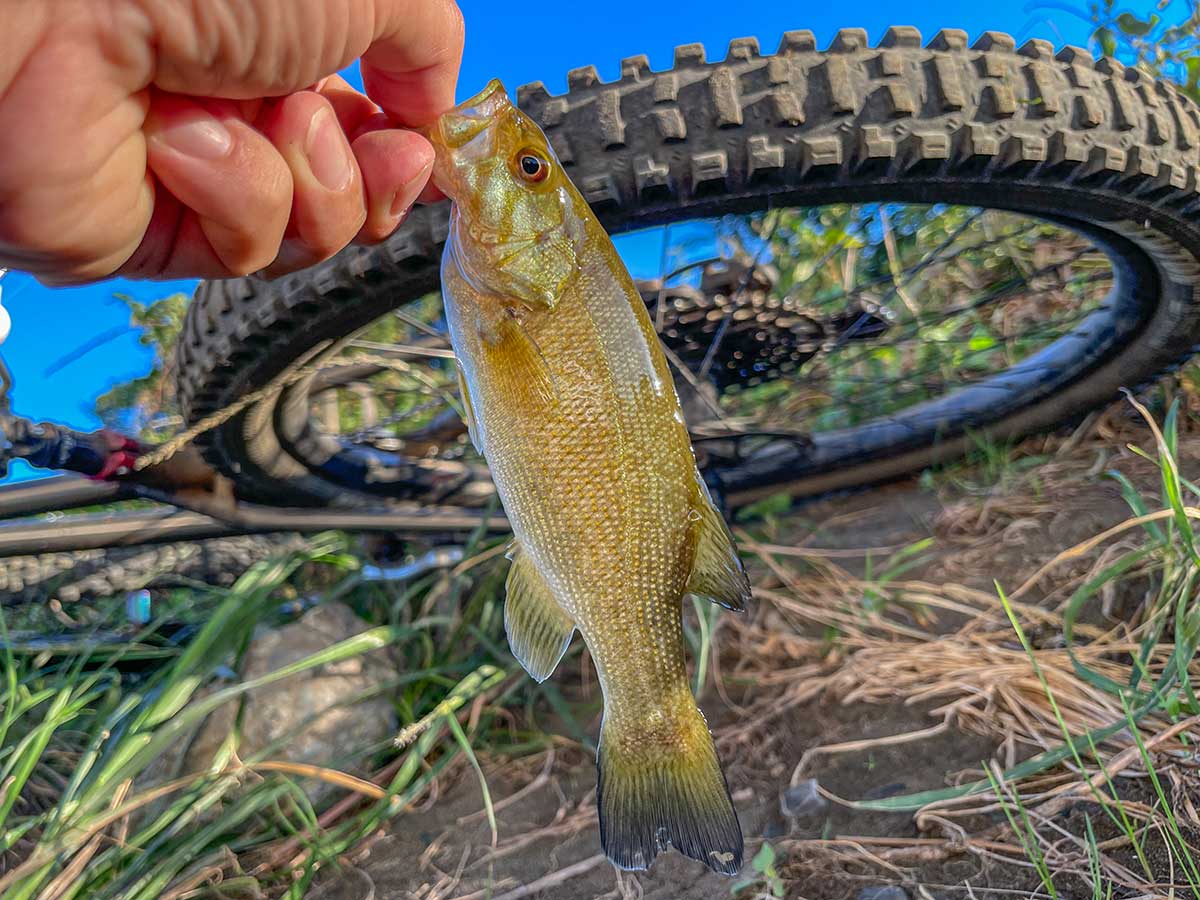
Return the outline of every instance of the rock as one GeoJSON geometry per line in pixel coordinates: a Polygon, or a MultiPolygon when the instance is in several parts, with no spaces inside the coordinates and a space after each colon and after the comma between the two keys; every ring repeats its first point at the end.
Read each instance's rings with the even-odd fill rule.
{"type": "MultiPolygon", "coordinates": [[[[243,759],[282,739],[281,748],[271,755],[291,761],[323,765],[338,765],[395,734],[397,726],[391,702],[379,695],[355,702],[357,697],[395,676],[385,651],[380,650],[312,670],[248,694],[242,714],[242,742],[238,753],[243,759]]],[[[315,607],[294,623],[256,636],[242,666],[242,678],[255,679],[364,631],[371,627],[343,604],[328,604],[315,607]]]]}
{"type": "Polygon", "coordinates": [[[885,886],[883,887],[871,887],[863,888],[857,895],[857,900],[910,900],[910,895],[905,889],[897,886],[885,886]]]}
{"type": "MultiPolygon", "coordinates": [[[[378,650],[331,665],[312,669],[246,694],[242,702],[242,734],[237,753],[244,761],[275,744],[267,753],[268,758],[353,770],[356,755],[396,734],[397,725],[391,703],[384,697],[356,698],[396,676],[384,650],[378,650]]],[[[258,630],[242,661],[241,680],[255,679],[369,629],[369,625],[340,603],[315,606],[298,620],[281,628],[258,630]]],[[[238,711],[236,702],[230,702],[212,712],[188,740],[185,735],[172,759],[164,760],[163,779],[208,768],[220,745],[234,727],[238,711]]],[[[336,788],[314,778],[299,781],[314,802],[336,788]]],[[[206,688],[197,697],[212,692],[206,688]]]]}
{"type": "Polygon", "coordinates": [[[789,834],[789,830],[784,821],[772,816],[763,826],[760,835],[764,840],[772,840],[776,838],[784,837],[789,834]]]}
{"type": "Polygon", "coordinates": [[[819,785],[817,779],[808,779],[798,784],[790,787],[780,795],[780,809],[785,816],[796,818],[810,816],[823,812],[828,806],[828,801],[818,792],[819,785]]]}

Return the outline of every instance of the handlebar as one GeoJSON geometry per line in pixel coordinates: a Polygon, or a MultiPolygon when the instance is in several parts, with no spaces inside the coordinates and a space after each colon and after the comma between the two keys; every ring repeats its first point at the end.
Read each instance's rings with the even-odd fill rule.
{"type": "Polygon", "coordinates": [[[8,462],[14,459],[23,459],[33,466],[74,472],[98,479],[104,479],[129,469],[141,448],[137,442],[106,429],[89,433],[85,433],[49,423],[38,423],[16,416],[0,414],[0,464],[6,472],[8,462]]]}

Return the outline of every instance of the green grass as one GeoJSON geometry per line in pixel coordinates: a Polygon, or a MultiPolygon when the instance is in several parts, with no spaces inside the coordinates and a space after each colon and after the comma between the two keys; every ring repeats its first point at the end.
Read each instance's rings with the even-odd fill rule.
{"type": "MultiPolygon", "coordinates": [[[[519,752],[545,745],[541,733],[501,730],[493,713],[502,706],[541,702],[500,643],[502,566],[489,559],[467,573],[434,573],[406,585],[363,584],[343,538],[330,535],[314,540],[306,551],[255,566],[229,590],[195,594],[193,614],[200,627],[184,646],[163,651],[149,672],[124,666],[145,647],[156,622],[132,640],[93,646],[82,640],[50,652],[19,652],[0,620],[4,650],[0,656],[0,854],[0,895],[15,900],[45,897],[147,899],[207,895],[204,887],[218,871],[223,877],[220,896],[301,896],[315,875],[418,798],[438,775],[464,759],[483,780],[475,749],[483,744],[519,752]],[[239,753],[239,730],[234,727],[203,772],[152,785],[147,779],[156,759],[214,710],[270,683],[382,649],[392,654],[397,675],[385,688],[396,710],[404,740],[396,745],[370,747],[325,769],[297,766],[275,756],[273,747],[251,756],[239,753]],[[300,572],[308,584],[315,578],[375,625],[367,631],[258,678],[225,684],[216,677],[244,653],[255,627],[279,624],[281,599],[292,596],[300,572]],[[362,798],[345,814],[321,825],[301,786],[312,777],[362,798]],[[353,764],[381,774],[374,783],[348,775],[339,769],[353,764]],[[483,713],[466,726],[465,712],[484,695],[483,713]],[[254,859],[254,867],[241,867],[238,859],[254,859]]],[[[489,549],[477,535],[468,554],[489,549]]],[[[179,615],[184,603],[177,597],[170,611],[179,615]]]]}
{"type": "Polygon", "coordinates": [[[1019,792],[1011,787],[989,767],[986,771],[989,782],[1012,832],[1018,839],[1022,848],[1037,874],[1041,886],[1054,900],[1058,899],[1059,894],[1054,882],[1054,875],[1042,849],[1041,840],[1037,827],[1033,823],[1019,792]]]}
{"type": "Polygon", "coordinates": [[[986,495],[1001,491],[1011,491],[1019,485],[1023,492],[1037,499],[1041,497],[1044,489],[1038,475],[1038,468],[1048,460],[1046,456],[1020,452],[1018,442],[1010,440],[999,440],[983,434],[969,433],[970,448],[963,458],[939,464],[922,472],[920,479],[921,486],[932,491],[944,486],[964,495],[986,495]]]}
{"type": "MultiPolygon", "coordinates": [[[[1140,647],[1129,661],[1130,680],[1122,685],[1084,665],[1072,654],[1076,676],[1117,696],[1124,711],[1123,731],[1137,748],[1138,758],[1153,789],[1154,804],[1149,821],[1140,824],[1121,788],[1104,766],[1096,735],[1086,734],[1086,759],[1077,736],[1071,734],[1019,618],[1000,584],[996,585],[1003,607],[1050,704],[1077,772],[1102,772],[1105,791],[1092,784],[1089,791],[1117,834],[1123,836],[1145,878],[1145,888],[1162,881],[1166,874],[1150,864],[1149,840],[1155,835],[1165,847],[1173,874],[1200,897],[1200,867],[1158,770],[1162,762],[1146,747],[1145,720],[1152,715],[1171,724],[1200,712],[1193,689],[1190,667],[1200,643],[1200,609],[1195,602],[1200,554],[1193,522],[1200,514],[1195,508],[1200,490],[1181,476],[1178,461],[1179,405],[1173,403],[1160,428],[1148,411],[1132,397],[1130,401],[1143,416],[1154,438],[1155,453],[1130,448],[1155,465],[1160,475],[1161,494],[1157,498],[1145,496],[1125,475],[1110,472],[1145,533],[1145,542],[1118,557],[1071,595],[1064,609],[1065,636],[1069,650],[1073,642],[1076,623],[1085,606],[1121,579],[1137,573],[1151,581],[1133,633],[1141,632],[1140,647]],[[1166,638],[1174,648],[1165,669],[1154,679],[1148,665],[1154,651],[1166,638]],[[1142,687],[1153,678],[1153,688],[1142,687]]],[[[1049,894],[1055,895],[1052,875],[1042,852],[1042,836],[1022,808],[1019,786],[1002,784],[993,777],[992,785],[1029,860],[1049,894]],[[1021,819],[1010,811],[1004,787],[1021,819]]],[[[1093,897],[1110,897],[1114,886],[1102,875],[1102,856],[1090,816],[1084,838],[1093,897]]]]}

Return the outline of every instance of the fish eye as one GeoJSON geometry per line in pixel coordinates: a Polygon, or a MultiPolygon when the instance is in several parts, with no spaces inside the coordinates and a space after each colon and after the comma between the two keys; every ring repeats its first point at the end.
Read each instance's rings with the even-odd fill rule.
{"type": "Polygon", "coordinates": [[[548,177],[550,170],[550,164],[542,156],[530,150],[525,150],[518,154],[516,162],[518,171],[521,177],[528,182],[535,183],[543,181],[548,177]]]}

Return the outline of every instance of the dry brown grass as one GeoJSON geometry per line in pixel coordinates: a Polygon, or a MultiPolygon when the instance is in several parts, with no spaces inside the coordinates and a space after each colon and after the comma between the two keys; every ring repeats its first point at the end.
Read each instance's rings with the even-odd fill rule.
{"type": "MultiPolygon", "coordinates": [[[[1192,749],[1200,739],[1200,718],[1159,703],[1136,722],[1144,753],[1126,721],[1128,703],[1102,683],[1129,684],[1139,653],[1145,657],[1143,684],[1167,672],[1175,648],[1170,630],[1156,631],[1170,611],[1153,605],[1155,584],[1181,574],[1171,547],[1150,553],[1143,562],[1104,582],[1103,573],[1114,561],[1147,543],[1147,522],[1165,523],[1175,517],[1170,509],[1141,518],[1130,516],[1058,552],[1046,527],[1075,499],[1095,492],[1096,447],[1114,436],[1110,414],[1091,423],[1092,433],[1036,472],[1042,496],[1022,495],[1019,481],[998,492],[948,502],[938,525],[941,550],[918,577],[881,583],[852,575],[827,553],[764,543],[742,531],[738,540],[755,560],[757,612],[749,620],[729,619],[721,636],[724,676],[752,680],[757,688],[745,718],[719,735],[725,747],[748,746],[789,711],[814,703],[915,705],[929,710],[929,725],[905,734],[810,747],[794,767],[792,784],[809,776],[817,758],[904,743],[916,748],[956,731],[983,735],[997,747],[990,765],[996,786],[920,806],[912,812],[925,837],[792,841],[788,845],[795,863],[888,874],[913,886],[916,868],[966,853],[986,862],[1033,867],[1028,834],[1008,823],[978,828],[987,815],[1024,806],[1039,853],[1052,873],[1091,886],[1098,865],[1103,888],[1131,891],[1116,896],[1182,896],[1192,829],[1200,829],[1194,798],[1200,790],[1192,749]],[[1104,838],[1091,849],[1077,822],[1066,826],[1056,819],[1085,804],[1129,817],[1135,834],[1104,838]],[[1064,747],[1064,730],[1073,737],[1102,732],[1068,759],[1012,782],[1002,772],[1035,755],[1064,747]],[[1065,639],[1068,598],[1081,586],[1100,579],[1087,623],[1075,622],[1069,647],[1065,639]],[[1186,846],[1161,857],[1164,869],[1146,871],[1131,844],[1163,844],[1172,826],[1179,829],[1186,846]],[[1011,613],[1031,640],[1028,652],[1018,638],[997,590],[978,587],[979,572],[995,573],[1008,591],[1011,613]],[[1170,798],[1175,822],[1146,786],[1153,770],[1170,798]],[[1113,787],[1117,782],[1144,786],[1131,796],[1113,787]],[[994,565],[998,555],[1017,562],[998,572],[994,565]],[[970,573],[974,586],[945,576],[970,573]],[[1132,595],[1132,609],[1115,610],[1132,595]]],[[[1128,453],[1103,453],[1105,466],[1116,462],[1144,485],[1159,474],[1154,464],[1128,453]]],[[[1192,685],[1200,681],[1200,664],[1193,658],[1186,669],[1192,685]]],[[[831,801],[856,807],[856,799],[826,793],[831,801]]],[[[1200,449],[1194,440],[1179,449],[1185,459],[1200,449]]],[[[966,780],[987,779],[987,772],[975,771],[966,780]]]]}

